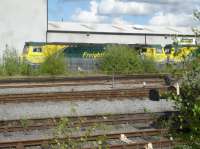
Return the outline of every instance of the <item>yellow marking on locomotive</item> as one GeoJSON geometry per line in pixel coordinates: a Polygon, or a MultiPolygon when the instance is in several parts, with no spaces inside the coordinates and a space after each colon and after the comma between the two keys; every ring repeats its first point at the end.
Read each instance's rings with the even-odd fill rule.
{"type": "Polygon", "coordinates": [[[103,57],[104,53],[102,52],[103,53],[98,52],[96,53],[84,52],[82,56],[84,57],[82,58],[90,58],[94,59],[103,57]]]}
{"type": "Polygon", "coordinates": [[[24,47],[23,53],[22,56],[23,60],[24,60],[31,64],[40,64],[44,62],[49,56],[51,56],[56,53],[62,50],[68,46],[64,45],[56,45],[52,44],[36,45],[30,45],[32,44],[29,45],[24,47]]]}
{"type": "Polygon", "coordinates": [[[157,46],[153,47],[148,47],[146,48],[146,52],[144,52],[144,56],[145,56],[155,61],[156,62],[165,62],[169,61],[173,62],[172,61],[176,63],[178,62],[182,62],[194,51],[198,49],[198,47],[196,46],[179,46],[175,48],[176,47],[171,47],[168,52],[164,50],[166,49],[161,47],[156,47],[157,46]]]}
{"type": "Polygon", "coordinates": [[[165,62],[167,60],[167,56],[164,51],[164,48],[159,48],[149,47],[151,48],[147,48],[146,52],[143,54],[150,59],[151,59],[157,62],[165,62]]]}

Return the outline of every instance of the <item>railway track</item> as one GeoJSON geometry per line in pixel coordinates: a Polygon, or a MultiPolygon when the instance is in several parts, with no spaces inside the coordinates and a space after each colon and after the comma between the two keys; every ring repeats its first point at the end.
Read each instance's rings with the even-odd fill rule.
{"type": "MultiPolygon", "coordinates": [[[[87,141],[96,141],[98,137],[105,136],[108,141],[111,139],[114,139],[119,141],[120,135],[123,134],[127,137],[129,138],[138,137],[161,136],[160,135],[164,136],[168,131],[165,129],[153,129],[149,130],[142,130],[130,132],[113,133],[101,134],[87,136],[87,141]]],[[[55,144],[54,139],[55,138],[49,138],[47,139],[29,139],[10,141],[0,141],[0,148],[9,148],[24,149],[25,147],[38,146],[42,146],[48,148],[49,148],[49,145],[54,144],[55,144]]],[[[141,142],[137,143],[137,142],[129,144],[124,144],[124,143],[112,145],[108,145],[110,146],[110,148],[116,149],[120,148],[120,149],[128,147],[138,147],[136,148],[146,145],[150,142],[154,145],[165,146],[171,146],[173,142],[167,139],[159,139],[161,140],[153,141],[148,140],[150,141],[141,142]]],[[[82,136],[71,136],[73,137],[71,137],[69,138],[79,140],[84,137],[82,136]]],[[[65,138],[59,138],[60,142],[61,141],[65,138]]],[[[91,149],[95,147],[90,147],[86,149],[91,149]]]]}
{"type": "MultiPolygon", "coordinates": [[[[100,80],[98,81],[107,80],[112,80],[113,76],[109,75],[107,76],[95,76],[77,77],[56,77],[58,76],[52,77],[34,77],[18,78],[14,78],[0,79],[0,83],[14,83],[12,82],[19,83],[30,83],[35,82],[37,83],[52,82],[60,81],[58,82],[65,81],[73,81],[79,82],[84,81],[88,82],[89,81],[93,81],[100,80]]],[[[153,79],[151,78],[163,79],[164,77],[170,75],[168,74],[136,74],[134,75],[114,75],[114,78],[118,80],[136,79],[142,79],[147,78],[153,79]]]]}
{"type": "MultiPolygon", "coordinates": [[[[68,89],[68,91],[64,92],[36,93],[29,93],[21,94],[23,93],[15,94],[0,94],[0,104],[11,103],[33,102],[50,101],[59,101],[88,100],[102,100],[100,99],[112,100],[116,98],[139,97],[149,97],[150,90],[157,90],[161,93],[168,90],[168,86],[166,86],[164,79],[165,75],[136,75],[132,76],[116,76],[113,83],[113,76],[90,77],[82,78],[65,78],[61,77],[53,78],[32,78],[22,79],[0,80],[0,89],[19,88],[55,87],[62,86],[73,86],[73,88],[77,86],[81,87],[87,86],[100,85],[101,88],[97,90],[86,90],[82,91],[68,89]],[[105,85],[111,85],[114,83],[130,85],[128,84],[143,84],[144,82],[148,84],[156,84],[152,86],[135,87],[123,88],[119,88],[101,89],[105,85]]],[[[157,113],[156,117],[149,114],[145,114],[140,113],[136,114],[131,114],[104,116],[97,116],[83,117],[82,126],[86,127],[96,123],[102,123],[108,125],[113,125],[131,123],[131,124],[142,123],[146,123],[148,124],[154,122],[157,117],[163,115],[163,113],[157,113]]],[[[0,133],[14,133],[18,131],[27,131],[48,129],[55,128],[60,120],[60,118],[48,118],[44,119],[27,119],[25,123],[27,122],[25,127],[23,126],[24,120],[8,121],[0,121],[0,133]]],[[[50,144],[54,144],[55,138],[35,139],[25,139],[15,140],[0,141],[0,148],[9,148],[24,149],[27,147],[35,146],[39,146],[44,148],[50,144]]],[[[109,139],[119,140],[119,138],[122,133],[129,137],[140,137],[157,136],[162,135],[167,133],[167,130],[163,129],[152,129],[150,130],[140,130],[131,132],[111,133],[91,135],[87,138],[87,141],[95,141],[99,136],[105,135],[109,139]]],[[[110,148],[116,149],[127,148],[141,148],[145,146],[149,141],[142,142],[138,142],[130,144],[109,144],[110,148]]],[[[162,139],[158,140],[149,140],[155,146],[168,146],[172,145],[172,142],[166,139],[162,139]]],[[[72,125],[75,126],[79,124],[79,120],[75,117],[71,117],[72,125]]],[[[82,136],[72,136],[73,140],[74,139],[80,140],[82,136]]],[[[65,138],[59,138],[61,140],[65,138]]]]}
{"type": "MultiPolygon", "coordinates": [[[[111,149],[148,149],[148,147],[147,147],[149,142],[141,142],[139,143],[133,143],[124,145],[120,144],[118,145],[112,145],[108,147],[111,149]]],[[[157,149],[169,148],[167,149],[172,148],[173,148],[173,142],[169,140],[165,139],[157,141],[150,141],[151,144],[153,145],[154,149],[158,148],[157,149]]],[[[93,149],[91,148],[86,148],[89,149],[93,149]]]]}
{"type": "Polygon", "coordinates": [[[58,78],[42,78],[18,79],[4,80],[0,80],[0,88],[1,92],[0,97],[0,103],[8,103],[31,102],[44,101],[79,100],[95,99],[94,100],[105,98],[103,99],[108,99],[122,97],[148,97],[150,90],[155,89],[159,90],[159,92],[163,92],[167,90],[168,86],[165,85],[164,76],[166,75],[134,75],[132,76],[116,76],[114,83],[112,77],[112,76],[89,77],[83,78],[62,78],[64,77],[58,78]],[[57,87],[60,86],[64,86],[67,88],[63,88],[61,93],[59,89],[55,89],[55,93],[52,89],[52,92],[48,92],[48,87],[57,87]],[[40,87],[45,87],[45,91],[42,91],[42,89],[38,89],[33,91],[29,90],[26,90],[26,88],[37,88],[40,87]],[[20,88],[24,88],[24,92],[22,95],[20,88]],[[112,88],[113,84],[118,85],[116,88],[112,88]],[[4,89],[9,89],[11,88],[15,90],[1,90],[4,89]],[[145,82],[145,86],[141,85],[145,82]]]}
{"type": "MultiPolygon", "coordinates": [[[[101,99],[113,100],[113,98],[117,98],[136,97],[149,97],[149,94],[150,90],[155,89],[154,87],[150,88],[151,87],[147,88],[143,88],[125,89],[118,89],[104,90],[84,91],[77,91],[65,92],[45,93],[17,94],[10,94],[0,95],[0,103],[13,103],[28,102],[55,101],[74,100],[88,100],[92,99],[96,100],[101,99]]],[[[167,91],[168,86],[165,86],[161,88],[156,89],[160,92],[158,93],[161,93],[167,91]]]]}
{"type": "MultiPolygon", "coordinates": [[[[126,114],[116,115],[109,115],[95,116],[91,116],[75,117],[71,117],[67,118],[73,126],[79,125],[81,120],[81,126],[85,127],[90,125],[102,123],[107,125],[126,124],[130,123],[133,124],[141,123],[150,124],[156,121],[156,119],[163,116],[167,116],[171,115],[172,112],[164,112],[162,113],[156,113],[152,114],[144,113],[126,114]]],[[[16,120],[4,121],[0,121],[0,133],[5,132],[27,131],[32,130],[48,129],[54,127],[56,127],[61,120],[63,118],[46,118],[42,119],[34,119],[16,120]]]]}
{"type": "Polygon", "coordinates": [[[88,77],[82,78],[84,77],[76,78],[59,77],[51,78],[28,78],[10,79],[0,80],[0,89],[9,88],[17,88],[15,87],[22,88],[27,88],[46,87],[53,87],[64,86],[91,85],[101,85],[112,84],[113,82],[113,80],[118,83],[122,83],[131,84],[131,83],[136,84],[140,84],[144,82],[151,83],[158,83],[162,84],[165,83],[164,78],[167,74],[160,75],[152,74],[150,75],[140,75],[120,76],[115,76],[114,78],[111,76],[102,76],[92,77],[88,77]]]}

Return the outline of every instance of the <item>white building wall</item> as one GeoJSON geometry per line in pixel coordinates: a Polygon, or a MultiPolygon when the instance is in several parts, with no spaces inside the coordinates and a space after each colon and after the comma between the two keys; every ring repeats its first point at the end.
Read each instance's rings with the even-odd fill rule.
{"type": "Polygon", "coordinates": [[[108,43],[127,44],[160,44],[163,46],[165,46],[167,44],[172,44],[174,41],[172,36],[159,35],[161,36],[155,35],[147,35],[143,34],[139,35],[124,35],[118,34],[120,35],[102,34],[94,34],[68,33],[63,33],[49,32],[47,35],[47,41],[50,42],[57,42],[76,43],[108,43]]]}
{"type": "Polygon", "coordinates": [[[44,42],[46,41],[47,21],[47,0],[0,0],[0,55],[2,55],[3,51],[3,49],[4,51],[7,44],[9,48],[14,48],[19,52],[21,52],[23,48],[25,42],[31,41],[40,42],[44,42]]]}
{"type": "Polygon", "coordinates": [[[126,44],[144,44],[145,42],[145,36],[143,35],[120,35],[102,34],[90,34],[72,33],[48,33],[47,40],[49,42],[58,42],[75,43],[98,43],[100,44],[105,43],[109,43],[126,44]]]}
{"type": "Polygon", "coordinates": [[[161,36],[157,36],[147,35],[146,38],[146,44],[159,44],[163,46],[163,47],[167,44],[172,44],[174,42],[173,38],[175,37],[171,36],[164,36],[166,35],[161,36]]]}

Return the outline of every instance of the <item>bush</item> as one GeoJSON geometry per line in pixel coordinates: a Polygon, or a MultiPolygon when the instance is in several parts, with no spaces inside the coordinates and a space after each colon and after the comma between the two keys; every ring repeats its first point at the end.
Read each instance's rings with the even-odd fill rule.
{"type": "Polygon", "coordinates": [[[128,74],[135,73],[152,72],[156,71],[156,67],[154,62],[150,60],[145,59],[143,60],[135,50],[128,47],[128,46],[117,45],[113,45],[111,46],[107,46],[106,50],[103,57],[102,58],[100,64],[100,69],[105,72],[109,74],[115,73],[116,74],[128,74]]]}
{"type": "Polygon", "coordinates": [[[0,69],[1,67],[0,75],[16,76],[17,75],[27,76],[40,75],[55,75],[64,74],[66,71],[66,65],[64,55],[59,53],[53,55],[47,58],[47,60],[42,64],[39,67],[35,68],[29,64],[22,60],[20,58],[17,53],[15,49],[6,49],[4,52],[3,57],[2,64],[1,62],[0,69]]]}
{"type": "Polygon", "coordinates": [[[66,71],[66,65],[67,65],[64,55],[60,53],[57,53],[53,55],[48,57],[44,63],[42,64],[41,65],[39,69],[40,69],[41,74],[57,75],[64,74],[66,71]]]}
{"type": "Polygon", "coordinates": [[[152,60],[147,58],[145,58],[142,60],[143,70],[144,72],[149,73],[153,73],[158,72],[157,69],[156,63],[152,60]]]}
{"type": "Polygon", "coordinates": [[[19,66],[19,74],[25,76],[31,76],[35,74],[36,71],[37,73],[37,70],[32,68],[32,66],[27,63],[23,61],[20,61],[19,66]]]}
{"type": "MultiPolygon", "coordinates": [[[[178,116],[174,116],[174,122],[177,126],[178,130],[174,133],[176,138],[180,139],[188,146],[192,148],[200,148],[200,98],[200,66],[195,63],[194,65],[191,65],[191,70],[186,73],[182,81],[180,91],[180,95],[177,95],[173,93],[168,98],[175,102],[176,106],[176,108],[179,112],[178,116]]],[[[174,129],[174,125],[172,125],[171,127],[173,131],[174,129]]]]}

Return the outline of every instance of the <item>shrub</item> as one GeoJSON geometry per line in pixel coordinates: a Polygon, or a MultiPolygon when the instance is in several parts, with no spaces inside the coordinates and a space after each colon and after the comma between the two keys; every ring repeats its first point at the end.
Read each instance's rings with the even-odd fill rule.
{"type": "Polygon", "coordinates": [[[39,69],[40,69],[41,74],[57,75],[64,74],[66,71],[66,63],[67,65],[64,55],[61,53],[57,53],[53,55],[48,57],[44,63],[42,64],[41,65],[39,69]]]}
{"type": "Polygon", "coordinates": [[[153,60],[146,58],[145,57],[142,61],[143,68],[144,72],[149,73],[153,73],[157,72],[157,68],[156,64],[153,60]]]}
{"type": "MultiPolygon", "coordinates": [[[[180,91],[180,95],[173,94],[170,94],[169,99],[170,99],[175,102],[176,106],[176,108],[179,112],[178,116],[174,116],[174,122],[177,126],[178,130],[174,133],[176,138],[180,139],[188,146],[192,148],[200,148],[200,97],[200,66],[195,64],[191,66],[191,70],[186,73],[182,81],[180,91]]],[[[171,126],[172,130],[174,130],[174,126],[175,125],[171,126]]]]}
{"type": "Polygon", "coordinates": [[[25,62],[24,61],[20,61],[19,66],[19,74],[25,76],[29,76],[34,75],[37,70],[32,68],[32,66],[25,62]]]}
{"type": "Polygon", "coordinates": [[[109,74],[113,73],[120,74],[142,73],[146,72],[148,73],[157,72],[156,64],[153,60],[147,59],[142,59],[142,58],[135,50],[123,45],[111,45],[113,46],[108,46],[106,49],[106,51],[100,63],[100,69],[103,71],[108,73],[109,74]]]}
{"type": "Polygon", "coordinates": [[[106,50],[103,57],[102,58],[100,64],[100,69],[103,71],[108,73],[109,74],[113,73],[120,74],[125,74],[138,73],[143,72],[142,63],[142,61],[138,54],[132,49],[127,46],[115,45],[111,45],[113,46],[107,46],[106,50]]]}

